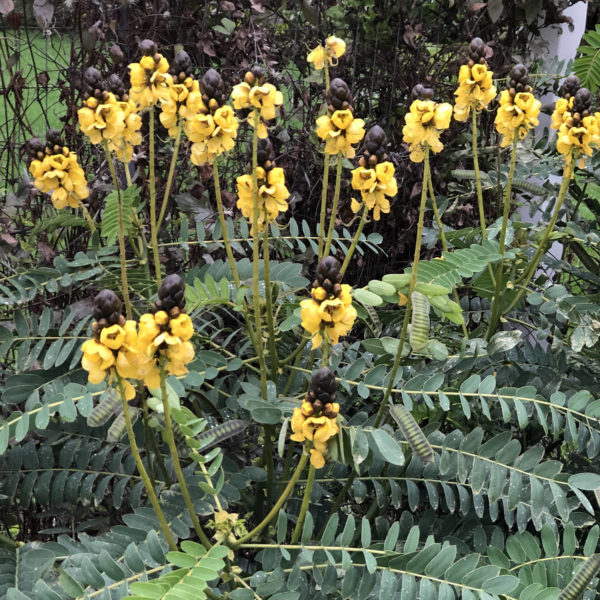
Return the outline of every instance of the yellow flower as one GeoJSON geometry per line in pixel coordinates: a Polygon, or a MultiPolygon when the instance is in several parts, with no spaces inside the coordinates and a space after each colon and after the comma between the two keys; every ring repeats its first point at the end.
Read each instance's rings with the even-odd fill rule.
{"type": "Polygon", "coordinates": [[[330,65],[334,65],[334,58],[336,59],[340,57],[345,53],[346,45],[342,39],[331,36],[325,40],[325,46],[319,45],[307,55],[307,60],[309,63],[313,63],[315,69],[320,70],[324,68],[326,59],[330,65]]]}
{"type": "Polygon", "coordinates": [[[324,115],[318,118],[316,122],[317,128],[317,135],[326,142],[325,153],[334,155],[340,152],[347,158],[353,158],[355,155],[355,148],[351,145],[359,143],[365,135],[364,124],[364,120],[354,118],[352,112],[346,109],[334,111],[332,115],[324,115]]]}
{"type": "Polygon", "coordinates": [[[473,107],[476,111],[480,111],[487,107],[496,95],[496,89],[493,83],[493,73],[487,69],[486,65],[480,64],[476,64],[471,67],[468,65],[462,65],[459,72],[459,86],[455,93],[456,99],[454,110],[454,116],[457,121],[466,121],[473,107]]]}
{"type": "Polygon", "coordinates": [[[169,95],[169,89],[172,79],[168,73],[169,63],[160,53],[156,55],[157,60],[152,56],[143,56],[139,63],[133,63],[129,65],[130,73],[130,81],[131,85],[130,96],[140,109],[144,109],[157,104],[164,99],[168,99],[169,95]]]}
{"type": "Polygon", "coordinates": [[[142,136],[140,131],[142,123],[141,117],[137,111],[137,106],[133,100],[129,99],[128,101],[121,101],[117,103],[123,114],[123,119],[124,127],[120,139],[117,136],[109,141],[109,149],[116,154],[119,160],[123,162],[130,162],[133,152],[133,147],[141,144],[142,140],[142,136]]]}
{"type": "Polygon", "coordinates": [[[199,114],[190,121],[188,127],[188,136],[193,143],[191,159],[193,164],[200,165],[207,163],[213,164],[216,157],[234,148],[238,127],[238,121],[231,107],[225,104],[216,110],[213,116],[199,114]]]}
{"type": "Polygon", "coordinates": [[[100,343],[112,350],[118,350],[123,344],[125,340],[125,332],[123,328],[116,324],[102,329],[100,335],[100,343]]]}
{"type": "Polygon", "coordinates": [[[406,123],[403,129],[403,140],[409,144],[410,158],[413,162],[423,162],[425,145],[429,146],[436,153],[441,152],[443,145],[439,138],[441,131],[449,127],[453,107],[447,103],[439,104],[431,100],[415,100],[411,105],[410,110],[405,119],[406,123]]]}
{"type": "Polygon", "coordinates": [[[564,98],[559,98],[556,102],[554,110],[552,114],[552,121],[551,128],[558,130],[565,121],[571,117],[572,110],[574,97],[568,99],[564,98]]]}
{"type": "Polygon", "coordinates": [[[346,284],[342,284],[340,294],[336,297],[332,295],[321,301],[312,298],[303,300],[300,304],[301,310],[301,326],[312,335],[313,348],[318,348],[322,344],[324,334],[332,344],[337,344],[340,336],[346,335],[352,327],[357,314],[352,304],[351,287],[346,284]]]}
{"type": "Polygon", "coordinates": [[[317,70],[321,70],[324,68],[325,60],[328,60],[326,50],[323,46],[319,45],[307,55],[307,60],[310,64],[312,62],[315,69],[317,70]]]}
{"type": "MultiPolygon", "coordinates": [[[[285,176],[282,168],[276,167],[267,172],[262,167],[258,167],[257,171],[258,181],[258,213],[257,217],[258,231],[262,232],[266,224],[270,223],[277,219],[280,212],[285,212],[288,206],[286,201],[290,194],[285,184],[285,176]]],[[[244,175],[237,178],[238,192],[238,198],[237,205],[244,217],[253,223],[253,183],[251,175],[244,175]]],[[[251,232],[254,233],[252,224],[251,232]]]]}
{"type": "Polygon", "coordinates": [[[61,209],[67,206],[76,208],[80,205],[82,200],[89,196],[89,191],[83,170],[78,164],[76,155],[65,147],[62,154],[47,155],[41,160],[32,160],[29,169],[34,178],[34,186],[42,192],[51,194],[51,200],[55,209],[61,209]]]}
{"type": "Polygon", "coordinates": [[[591,157],[594,149],[600,146],[600,113],[595,114],[587,116],[580,120],[577,125],[570,126],[568,122],[572,123],[572,119],[565,120],[559,129],[557,140],[557,148],[558,152],[564,155],[566,166],[570,165],[574,154],[580,155],[577,167],[582,168],[585,166],[584,156],[591,157]]]}
{"type": "Polygon", "coordinates": [[[99,383],[105,378],[107,370],[115,364],[115,356],[111,349],[93,339],[89,339],[82,345],[81,350],[83,354],[82,361],[82,367],[88,371],[88,381],[93,384],[99,383]]]}
{"type": "MultiPolygon", "coordinates": [[[[311,456],[310,461],[313,466],[318,469],[322,468],[325,463],[323,454],[327,451],[327,441],[339,432],[335,418],[330,418],[323,415],[318,417],[312,416],[305,416],[304,409],[295,408],[291,421],[292,431],[291,439],[295,441],[302,442],[307,440],[313,442],[313,449],[310,450],[311,456]]],[[[303,407],[308,403],[304,402],[303,407]]]]}
{"type": "Polygon", "coordinates": [[[363,167],[359,167],[353,171],[352,185],[353,189],[360,190],[362,203],[352,199],[351,208],[354,213],[358,212],[364,204],[369,210],[373,210],[373,220],[380,220],[380,213],[390,213],[390,204],[386,196],[394,197],[397,193],[397,184],[394,176],[395,170],[392,163],[387,161],[376,165],[375,169],[367,169],[363,167]]]}
{"type": "Polygon", "coordinates": [[[512,97],[508,89],[501,92],[500,101],[500,105],[495,119],[496,129],[503,137],[501,143],[501,147],[512,145],[515,134],[517,134],[521,140],[526,136],[530,128],[538,125],[538,117],[540,110],[541,103],[529,92],[519,92],[512,97]]]}
{"type": "Polygon", "coordinates": [[[185,341],[189,340],[193,335],[194,330],[192,322],[188,314],[182,313],[179,316],[170,320],[169,325],[172,334],[180,338],[185,341]]]}
{"type": "Polygon", "coordinates": [[[346,43],[341,39],[333,36],[329,36],[325,41],[325,44],[330,62],[330,64],[333,64],[332,58],[339,58],[345,53],[346,47],[346,43]]]}
{"type": "Polygon", "coordinates": [[[267,137],[267,130],[263,120],[269,120],[275,118],[277,108],[283,104],[283,95],[271,83],[264,83],[260,85],[251,86],[245,81],[234,86],[231,96],[233,100],[233,105],[236,110],[247,109],[257,109],[259,119],[257,124],[254,122],[253,113],[248,116],[247,121],[253,127],[258,127],[258,136],[263,139],[267,137]]]}
{"type": "Polygon", "coordinates": [[[92,144],[99,144],[104,140],[113,141],[119,148],[121,145],[121,141],[125,127],[125,114],[113,93],[106,92],[106,98],[101,102],[93,96],[84,102],[84,106],[78,110],[79,125],[83,133],[89,137],[92,144]]]}

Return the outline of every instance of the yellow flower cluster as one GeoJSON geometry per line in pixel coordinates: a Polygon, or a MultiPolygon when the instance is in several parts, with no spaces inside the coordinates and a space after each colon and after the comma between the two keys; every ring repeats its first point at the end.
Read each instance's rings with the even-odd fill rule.
{"type": "Polygon", "coordinates": [[[154,314],[145,314],[140,317],[138,338],[140,347],[144,349],[147,356],[160,360],[165,359],[165,370],[172,375],[185,375],[188,371],[186,366],[194,357],[194,348],[190,341],[193,334],[193,325],[188,314],[182,313],[171,319],[166,311],[159,311],[154,314]]]}
{"type": "Polygon", "coordinates": [[[466,121],[470,114],[472,108],[477,111],[480,111],[487,107],[492,100],[496,97],[496,89],[493,83],[493,73],[487,69],[487,66],[483,64],[475,64],[471,66],[469,64],[465,64],[460,67],[459,76],[459,86],[455,93],[456,99],[454,109],[454,116],[457,121],[466,121]]]}
{"type": "Polygon", "coordinates": [[[347,158],[354,158],[355,154],[355,149],[353,145],[361,141],[365,134],[363,119],[354,118],[352,111],[348,109],[336,110],[330,115],[324,115],[318,118],[316,122],[317,128],[316,132],[319,137],[326,142],[325,149],[325,154],[335,155],[340,153],[347,158]]]}
{"type": "Polygon", "coordinates": [[[250,109],[253,111],[248,117],[248,123],[253,127],[257,128],[258,137],[263,139],[268,137],[268,133],[264,120],[274,119],[276,114],[276,108],[280,107],[283,103],[283,95],[272,84],[264,82],[264,74],[260,68],[255,67],[253,70],[246,73],[244,81],[234,86],[231,96],[233,100],[233,105],[236,110],[250,109]],[[258,123],[254,123],[253,115],[255,109],[258,116],[258,123]]]}
{"type": "Polygon", "coordinates": [[[340,336],[346,335],[351,329],[357,314],[352,304],[351,285],[342,284],[340,292],[336,295],[330,294],[321,286],[314,288],[311,292],[311,298],[303,300],[300,304],[301,310],[302,327],[312,335],[313,348],[319,348],[325,336],[330,344],[337,344],[340,336]]]}
{"type": "Polygon", "coordinates": [[[83,133],[88,136],[92,144],[98,144],[108,140],[109,151],[115,152],[120,161],[127,162],[131,160],[133,148],[141,143],[142,139],[140,131],[142,122],[137,110],[137,106],[134,101],[130,99],[119,101],[112,92],[103,92],[101,100],[93,96],[84,101],[83,107],[78,110],[79,124],[83,133]]]}
{"type": "Polygon", "coordinates": [[[171,76],[168,72],[169,66],[167,59],[157,52],[152,55],[147,55],[142,57],[139,63],[133,63],[129,65],[130,73],[130,81],[131,85],[130,96],[140,109],[144,109],[155,105],[164,99],[168,99],[170,91],[171,76]]]}
{"type": "Polygon", "coordinates": [[[307,62],[313,63],[315,70],[321,70],[324,68],[326,60],[330,65],[334,65],[334,59],[338,59],[345,53],[346,45],[342,39],[331,36],[325,40],[325,46],[319,45],[307,55],[307,62]]]}
{"type": "Polygon", "coordinates": [[[189,109],[187,105],[188,100],[193,93],[199,95],[199,82],[191,77],[187,77],[182,83],[178,83],[170,82],[166,96],[161,101],[161,111],[159,118],[162,124],[168,131],[169,136],[173,138],[177,137],[178,126],[179,120],[189,114],[189,109]]]}
{"type": "Polygon", "coordinates": [[[56,209],[61,209],[67,207],[76,208],[80,205],[82,200],[90,196],[84,172],[78,163],[76,154],[63,147],[62,153],[52,154],[46,154],[41,160],[37,159],[32,160],[29,166],[29,170],[34,178],[34,186],[40,191],[51,194],[51,201],[56,209]]]}
{"type": "MultiPolygon", "coordinates": [[[[114,367],[121,377],[131,377],[138,380],[140,371],[136,370],[133,376],[131,370],[123,369],[123,365],[128,368],[131,356],[138,354],[138,345],[137,324],[134,320],[123,321],[122,324],[115,324],[102,328],[99,335],[92,339],[85,341],[81,348],[83,354],[82,361],[82,367],[88,371],[88,381],[94,385],[104,380],[109,371],[109,384],[113,375],[112,371],[114,367]]],[[[130,400],[135,397],[135,388],[125,379],[123,382],[126,399],[130,400]]]]}
{"type": "Polygon", "coordinates": [[[351,208],[354,213],[358,212],[364,203],[369,210],[373,210],[373,219],[376,221],[380,220],[380,213],[390,213],[390,203],[386,196],[392,197],[396,195],[398,190],[396,180],[394,176],[395,172],[395,168],[391,162],[387,161],[375,165],[375,168],[367,168],[360,166],[352,171],[352,185],[353,189],[361,191],[361,203],[352,198],[351,208]]]}
{"type": "Polygon", "coordinates": [[[411,105],[410,110],[405,119],[406,123],[403,129],[403,140],[409,144],[410,158],[413,162],[422,162],[424,158],[425,144],[434,152],[438,153],[444,148],[439,138],[441,132],[449,127],[452,114],[452,106],[447,103],[437,103],[432,100],[422,100],[416,99],[411,105]]]}
{"type": "Polygon", "coordinates": [[[559,130],[563,123],[571,117],[572,113],[574,97],[567,98],[559,98],[556,102],[551,118],[552,120],[551,129],[559,130]]]}
{"type": "Polygon", "coordinates": [[[105,140],[117,147],[121,146],[121,141],[125,127],[125,115],[114,94],[107,92],[103,92],[101,100],[93,96],[84,101],[83,107],[78,110],[78,114],[79,124],[83,133],[89,137],[92,144],[98,144],[105,140]]]}
{"type": "Polygon", "coordinates": [[[538,116],[540,112],[541,102],[535,98],[531,92],[519,92],[513,95],[509,90],[503,90],[499,101],[500,105],[495,120],[496,129],[502,136],[501,147],[505,147],[511,145],[516,134],[518,134],[519,139],[523,139],[531,128],[538,125],[538,116]]]}
{"type": "MultiPolygon", "coordinates": [[[[313,446],[310,450],[311,455],[310,460],[311,464],[317,469],[323,468],[325,462],[324,455],[327,450],[327,441],[339,432],[335,417],[329,417],[322,414],[319,416],[315,416],[315,410],[312,404],[305,400],[302,404],[302,408],[294,408],[291,424],[293,433],[290,438],[295,441],[301,442],[308,440],[312,442],[313,446]]],[[[339,403],[331,403],[332,410],[336,415],[339,411],[339,403]]]]}
{"type": "MultiPolygon", "coordinates": [[[[290,194],[285,184],[285,175],[282,168],[276,167],[267,171],[262,167],[257,167],[258,199],[258,213],[257,217],[258,231],[262,232],[266,225],[274,221],[280,212],[285,212],[288,206],[286,201],[290,194]]],[[[253,184],[252,175],[246,174],[237,178],[238,197],[237,206],[241,211],[244,217],[253,223],[253,184]]],[[[255,234],[252,226],[251,233],[255,234]]]]}
{"type": "Polygon", "coordinates": [[[191,160],[196,165],[201,165],[207,163],[213,163],[216,157],[232,149],[234,146],[238,128],[238,121],[232,109],[229,105],[220,106],[211,112],[204,104],[200,93],[193,92],[189,97],[184,114],[188,117],[186,122],[185,129],[187,136],[193,143],[191,149],[191,160]]]}

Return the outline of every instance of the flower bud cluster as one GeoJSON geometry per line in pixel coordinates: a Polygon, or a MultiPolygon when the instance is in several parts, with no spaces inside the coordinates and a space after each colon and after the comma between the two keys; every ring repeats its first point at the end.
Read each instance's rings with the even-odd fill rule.
{"type": "Polygon", "coordinates": [[[25,146],[29,161],[29,170],[34,178],[34,186],[42,192],[51,194],[51,200],[55,209],[61,209],[66,207],[77,208],[86,197],[90,196],[84,172],[78,163],[76,154],[67,148],[56,130],[48,130],[47,135],[47,142],[45,146],[37,137],[28,141],[25,146]]]}
{"type": "Polygon", "coordinates": [[[452,114],[452,106],[447,103],[437,103],[431,99],[433,92],[430,88],[423,88],[420,84],[413,88],[413,95],[419,96],[412,103],[405,119],[406,124],[403,128],[403,139],[409,145],[410,159],[414,162],[422,162],[424,158],[424,151],[426,146],[438,154],[444,148],[439,138],[441,132],[449,127],[452,114]]]}
{"type": "Polygon", "coordinates": [[[363,138],[365,134],[363,119],[353,118],[352,95],[346,83],[341,78],[335,78],[331,82],[326,94],[328,113],[318,118],[316,122],[318,136],[325,141],[325,154],[336,155],[340,153],[347,158],[354,158],[355,152],[353,145],[358,144],[363,138]]]}
{"type": "Polygon", "coordinates": [[[333,257],[327,256],[318,265],[315,281],[313,282],[310,299],[305,299],[300,303],[301,309],[302,327],[312,335],[313,348],[318,348],[322,344],[324,337],[329,344],[337,344],[340,336],[346,335],[351,329],[357,314],[352,304],[351,286],[341,283],[340,263],[333,257]]]}
{"type": "Polygon", "coordinates": [[[327,450],[327,441],[339,432],[336,420],[339,413],[339,405],[336,401],[336,385],[335,376],[327,367],[323,367],[312,376],[309,389],[302,404],[301,408],[295,408],[292,416],[291,425],[293,433],[291,439],[298,442],[311,441],[313,446],[310,451],[311,455],[310,461],[313,466],[318,469],[323,467],[325,463],[324,455],[327,450]]]}
{"type": "MultiPolygon", "coordinates": [[[[287,199],[290,195],[285,183],[285,174],[282,168],[276,167],[273,160],[273,150],[269,138],[258,139],[257,154],[257,174],[258,196],[257,200],[258,212],[256,219],[259,233],[264,231],[266,225],[276,220],[280,212],[285,212],[288,208],[287,199]]],[[[238,202],[237,206],[250,223],[254,223],[254,211],[253,178],[250,173],[237,177],[238,202]]],[[[254,234],[253,224],[250,231],[254,234]]]]}
{"type": "Polygon", "coordinates": [[[264,70],[260,66],[255,66],[244,75],[244,81],[234,86],[231,96],[233,100],[233,105],[236,110],[251,111],[247,116],[247,121],[252,127],[257,128],[257,134],[259,138],[266,138],[268,134],[265,122],[275,118],[275,110],[283,104],[283,95],[274,85],[265,82],[266,78],[264,70]],[[254,114],[255,110],[257,115],[257,123],[254,122],[254,114]]]}
{"type": "Polygon", "coordinates": [[[493,74],[487,67],[486,59],[487,47],[480,38],[474,38],[469,45],[469,62],[460,67],[459,76],[459,86],[455,93],[456,99],[454,109],[454,116],[457,121],[467,121],[472,109],[478,111],[485,109],[496,96],[496,89],[493,83],[493,74]]]}
{"type": "Polygon", "coordinates": [[[386,160],[387,156],[385,151],[387,144],[387,138],[382,128],[376,125],[367,132],[365,137],[363,154],[359,160],[359,166],[352,171],[352,188],[361,192],[361,203],[352,198],[351,209],[355,214],[364,206],[373,211],[373,219],[379,221],[381,213],[390,213],[390,202],[386,196],[392,197],[397,194],[397,184],[394,176],[395,172],[394,164],[386,160]]]}
{"type": "Polygon", "coordinates": [[[523,139],[531,128],[538,125],[538,119],[541,103],[533,95],[529,80],[527,68],[521,64],[516,64],[509,73],[509,89],[502,91],[499,101],[500,105],[495,120],[496,129],[502,136],[501,147],[512,145],[515,135],[518,135],[519,139],[523,139]]]}

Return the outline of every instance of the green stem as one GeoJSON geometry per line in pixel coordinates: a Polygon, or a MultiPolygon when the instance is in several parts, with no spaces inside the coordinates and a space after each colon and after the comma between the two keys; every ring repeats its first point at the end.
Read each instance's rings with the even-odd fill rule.
{"type": "Polygon", "coordinates": [[[354,252],[363,229],[368,215],[368,208],[365,203],[363,210],[360,221],[358,227],[353,239],[350,247],[343,262],[340,272],[343,276],[347,268],[354,252]]]}
{"type": "Polygon", "coordinates": [[[479,211],[480,223],[482,234],[482,240],[487,238],[485,213],[484,209],[482,188],[480,174],[478,155],[477,130],[477,113],[475,109],[475,104],[472,107],[472,149],[474,169],[479,211]]]}
{"type": "Polygon", "coordinates": [[[272,297],[272,292],[270,280],[269,249],[269,225],[265,225],[263,236],[263,254],[265,297],[266,302],[265,306],[266,310],[267,332],[267,336],[269,352],[269,358],[271,370],[271,380],[276,383],[278,374],[279,364],[277,350],[275,340],[275,332],[272,297]]]}
{"type": "Polygon", "coordinates": [[[323,249],[325,237],[325,228],[326,210],[328,186],[330,163],[330,155],[325,152],[324,155],[324,163],[323,184],[321,198],[321,204],[319,226],[318,253],[318,260],[320,261],[323,257],[323,249]]]}
{"type": "Polygon", "coordinates": [[[151,482],[140,455],[132,425],[128,403],[126,398],[122,380],[118,374],[115,374],[121,398],[124,418],[130,446],[139,473],[144,483],[148,497],[159,522],[161,530],[171,550],[176,550],[177,546],[160,505],[151,482]]]}
{"type": "Polygon", "coordinates": [[[325,78],[325,91],[326,93],[330,86],[329,66],[328,61],[328,60],[329,59],[327,59],[324,64],[325,78]]]}
{"type": "Polygon", "coordinates": [[[258,355],[260,366],[260,370],[261,390],[264,398],[267,398],[267,373],[264,355],[260,298],[259,291],[259,248],[258,213],[259,208],[258,199],[257,153],[258,135],[258,111],[255,107],[253,110],[253,117],[255,126],[253,130],[252,155],[252,183],[253,187],[252,191],[253,203],[252,226],[253,250],[253,278],[252,285],[256,343],[256,350],[258,355]]]}
{"type": "Polygon", "coordinates": [[[337,160],[336,177],[334,195],[331,215],[330,218],[328,232],[324,250],[323,256],[328,256],[331,246],[333,232],[335,225],[340,194],[342,166],[342,153],[338,151],[337,160]]]}
{"type": "Polygon", "coordinates": [[[375,429],[380,424],[392,390],[396,374],[400,364],[403,346],[405,342],[411,310],[411,295],[415,288],[421,249],[424,219],[428,187],[427,183],[430,176],[429,153],[429,146],[425,144],[424,157],[424,167],[420,205],[414,256],[406,310],[400,335],[398,348],[389,378],[389,382],[378,410],[374,424],[375,429]]]}
{"type": "Polygon", "coordinates": [[[295,544],[300,538],[305,518],[309,505],[315,477],[315,468],[311,463],[309,469],[306,486],[304,492],[303,499],[298,519],[291,540],[291,544],[295,544]]]}
{"type": "Polygon", "coordinates": [[[179,460],[177,447],[175,442],[170,414],[170,406],[166,386],[166,374],[164,369],[164,365],[160,364],[160,385],[165,424],[165,436],[170,452],[173,465],[184,500],[195,530],[202,544],[209,550],[212,545],[204,532],[199,521],[186,483],[184,474],[179,460]]]}
{"type": "MultiPolygon", "coordinates": [[[[444,252],[448,252],[448,245],[443,228],[443,224],[439,212],[433,187],[431,174],[430,172],[428,180],[428,187],[431,201],[437,225],[440,232],[440,238],[444,252]]],[[[465,339],[469,340],[469,335],[464,320],[461,325],[465,339]]],[[[460,304],[458,293],[455,287],[453,289],[453,296],[456,303],[460,304]]]]}
{"type": "Polygon", "coordinates": [[[535,273],[544,254],[547,243],[550,235],[554,229],[558,216],[560,210],[565,199],[569,184],[575,168],[578,157],[579,156],[575,154],[571,156],[571,163],[565,167],[558,196],[551,219],[545,231],[542,239],[525,273],[518,283],[521,286],[516,296],[505,311],[507,313],[519,302],[525,293],[529,284],[535,273]]]}
{"type": "Polygon", "coordinates": [[[159,287],[162,280],[160,258],[158,248],[158,234],[156,208],[156,187],[155,164],[154,116],[154,107],[150,107],[149,120],[149,178],[150,200],[151,240],[155,270],[156,285],[159,287]]]}
{"type": "Polygon", "coordinates": [[[303,453],[294,473],[290,479],[281,495],[271,510],[267,515],[254,529],[238,540],[232,546],[233,549],[237,548],[242,544],[250,540],[264,529],[278,514],[279,510],[283,505],[289,495],[292,491],[296,482],[302,473],[308,459],[308,455],[303,453]]]}
{"type": "MultiPolygon", "coordinates": [[[[289,364],[290,360],[294,360],[293,366],[298,367],[302,359],[302,351],[310,339],[310,335],[305,334],[297,349],[290,355],[289,360],[285,358],[285,365],[289,364]]],[[[283,396],[287,395],[290,389],[294,379],[296,372],[291,368],[283,391],[283,396]]]]}
{"type": "Polygon", "coordinates": [[[157,224],[157,229],[159,229],[163,221],[169,197],[174,175],[177,158],[181,140],[182,126],[182,120],[179,119],[172,157],[169,169],[165,190],[161,206],[157,224]]]}
{"type": "Polygon", "coordinates": [[[517,146],[519,138],[517,129],[514,135],[511,153],[511,159],[507,184],[504,197],[504,204],[503,217],[499,240],[499,252],[501,256],[497,269],[494,294],[489,326],[486,336],[488,341],[494,333],[498,325],[501,311],[501,296],[503,276],[504,259],[506,234],[510,210],[510,204],[517,152],[517,146]]]}
{"type": "Polygon", "coordinates": [[[213,165],[213,176],[215,191],[215,195],[217,204],[219,220],[221,226],[223,242],[224,242],[227,257],[236,287],[239,289],[241,285],[230,241],[225,218],[221,192],[217,158],[213,165]]]}
{"type": "Polygon", "coordinates": [[[130,298],[126,264],[125,235],[125,231],[120,187],[117,179],[116,170],[108,144],[108,140],[104,139],[103,144],[114,186],[117,193],[118,215],[118,232],[120,256],[121,277],[122,291],[126,309],[126,315],[127,319],[132,319],[132,311],[130,298]]]}
{"type": "Polygon", "coordinates": [[[93,233],[96,231],[96,226],[92,217],[85,205],[82,202],[80,205],[82,209],[82,211],[90,229],[90,232],[93,233]]]}

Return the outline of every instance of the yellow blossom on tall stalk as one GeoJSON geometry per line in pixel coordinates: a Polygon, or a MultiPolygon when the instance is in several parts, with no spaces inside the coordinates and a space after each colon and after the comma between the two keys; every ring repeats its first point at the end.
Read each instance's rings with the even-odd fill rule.
{"type": "Polygon", "coordinates": [[[140,42],[139,47],[143,55],[139,62],[130,64],[130,96],[142,110],[157,104],[162,100],[168,98],[170,85],[173,80],[168,72],[170,63],[158,51],[156,43],[147,39],[140,42]]]}
{"type": "Polygon", "coordinates": [[[225,104],[226,96],[224,92],[224,83],[218,72],[213,69],[209,69],[202,78],[199,88],[190,93],[182,110],[182,114],[185,118],[185,130],[188,137],[193,143],[191,149],[191,159],[194,164],[199,165],[208,163],[212,164],[218,156],[230,150],[234,147],[239,124],[232,108],[225,104]]]}
{"type": "MultiPolygon", "coordinates": [[[[258,165],[257,170],[258,196],[258,207],[257,224],[259,233],[264,231],[266,225],[276,220],[280,212],[285,212],[288,208],[287,199],[290,195],[285,183],[285,175],[283,169],[275,166],[272,157],[273,153],[271,142],[267,139],[259,139],[257,154],[258,165]]],[[[237,206],[245,217],[253,224],[253,179],[251,174],[246,174],[237,178],[238,199],[237,206]]],[[[254,234],[254,229],[252,225],[250,233],[254,234]]]]}
{"type": "Polygon", "coordinates": [[[309,389],[302,404],[301,408],[294,408],[291,424],[292,432],[291,439],[300,442],[312,442],[310,462],[312,466],[319,470],[325,463],[325,454],[327,450],[327,442],[340,431],[336,422],[340,407],[336,401],[336,385],[335,376],[327,367],[323,367],[312,376],[309,389]]]}
{"type": "Polygon", "coordinates": [[[580,88],[568,101],[568,109],[562,113],[562,122],[559,127],[557,139],[557,149],[565,158],[565,162],[568,167],[576,154],[580,157],[578,163],[579,169],[584,167],[584,156],[591,157],[593,150],[600,145],[600,113],[592,114],[592,94],[585,88],[580,88]]]}
{"type": "Polygon", "coordinates": [[[352,198],[351,208],[354,213],[358,213],[363,205],[373,212],[373,220],[379,221],[381,213],[390,213],[390,203],[388,198],[396,195],[398,190],[395,176],[395,169],[393,164],[386,160],[387,156],[385,150],[387,139],[385,133],[379,126],[375,125],[370,129],[365,137],[364,152],[359,161],[359,166],[352,171],[352,188],[361,192],[361,203],[352,198]]]}
{"type": "Polygon", "coordinates": [[[330,35],[325,41],[325,45],[319,45],[307,55],[307,62],[313,63],[315,70],[322,70],[325,65],[326,60],[330,66],[334,65],[334,59],[338,59],[345,53],[346,47],[346,43],[341,39],[330,35]]]}
{"type": "Polygon", "coordinates": [[[114,93],[108,90],[108,85],[97,69],[91,67],[86,70],[83,78],[85,99],[83,105],[78,111],[78,120],[82,132],[89,137],[92,144],[99,144],[105,140],[117,147],[121,148],[125,126],[125,114],[114,93]]]}
{"type": "Polygon", "coordinates": [[[175,55],[170,67],[171,80],[168,83],[168,92],[164,98],[162,98],[160,103],[161,111],[159,117],[162,124],[168,131],[170,138],[177,138],[179,123],[185,118],[186,110],[186,105],[191,94],[199,94],[199,83],[193,76],[191,59],[185,51],[181,51],[175,55]]]}
{"type": "Polygon", "coordinates": [[[324,339],[331,345],[337,344],[340,337],[346,335],[351,329],[357,314],[352,304],[351,285],[341,284],[340,264],[335,258],[327,256],[318,265],[316,277],[311,290],[311,298],[300,302],[301,310],[302,327],[312,336],[313,349],[320,347],[324,339]]]}
{"type": "Polygon", "coordinates": [[[263,139],[268,136],[267,127],[264,121],[274,119],[276,115],[276,109],[283,104],[283,95],[271,83],[265,83],[266,76],[263,69],[259,66],[255,66],[245,74],[244,81],[234,86],[231,96],[233,100],[233,107],[237,110],[245,110],[250,109],[251,111],[247,118],[248,123],[258,131],[258,137],[263,139]],[[254,109],[256,109],[258,116],[258,123],[255,123],[253,117],[254,109]]]}
{"type": "MultiPolygon", "coordinates": [[[[123,367],[123,355],[135,353],[138,340],[136,322],[131,320],[126,321],[121,312],[121,302],[114,292],[105,289],[98,293],[94,301],[93,315],[96,320],[93,324],[93,338],[83,343],[81,350],[83,354],[82,361],[82,366],[88,373],[88,381],[93,384],[99,384],[109,375],[109,386],[112,382],[115,371],[122,377],[132,377],[137,380],[137,370],[133,376],[123,367]]],[[[135,388],[125,379],[123,385],[126,399],[131,401],[135,396],[135,388]]]]}
{"type": "Polygon", "coordinates": [[[188,370],[186,366],[194,357],[194,348],[190,341],[194,331],[191,319],[184,311],[185,303],[185,285],[180,277],[174,273],[164,279],[158,291],[158,300],[156,304],[156,310],[155,314],[148,313],[140,316],[139,329],[138,351],[143,353],[153,361],[154,367],[161,363],[168,374],[179,376],[187,374],[188,370]]]}
{"type": "Polygon", "coordinates": [[[541,104],[532,94],[532,88],[528,84],[528,70],[523,64],[513,66],[509,75],[510,88],[502,91],[499,101],[500,105],[495,120],[496,130],[502,135],[501,148],[511,145],[516,134],[521,140],[525,137],[530,129],[538,125],[538,120],[541,104]]]}
{"type": "Polygon", "coordinates": [[[57,131],[49,130],[47,134],[48,143],[45,147],[39,139],[34,138],[27,143],[27,151],[32,159],[29,165],[29,170],[34,178],[34,186],[42,192],[50,194],[53,206],[58,210],[66,207],[77,208],[82,204],[82,200],[90,196],[84,172],[78,163],[76,154],[64,146],[57,131]]]}
{"type": "Polygon", "coordinates": [[[317,127],[316,131],[318,136],[325,141],[325,154],[336,155],[340,153],[347,158],[352,158],[356,155],[354,146],[362,140],[365,134],[364,121],[353,117],[352,96],[346,83],[342,79],[336,78],[331,81],[326,96],[328,113],[318,118],[316,122],[317,127]]]}
{"type": "Polygon", "coordinates": [[[474,38],[469,45],[469,62],[461,66],[459,72],[459,86],[455,93],[456,99],[454,109],[454,116],[457,121],[467,121],[472,109],[479,111],[485,109],[496,96],[496,89],[493,83],[493,73],[487,68],[486,59],[487,45],[479,38],[474,38]]]}
{"type": "Polygon", "coordinates": [[[422,162],[424,158],[424,149],[426,144],[434,153],[440,153],[444,146],[440,140],[440,133],[449,127],[452,114],[452,106],[447,103],[437,103],[431,100],[434,91],[418,84],[412,92],[418,97],[413,101],[405,118],[406,123],[403,129],[403,140],[409,144],[410,158],[413,162],[422,162]]]}
{"type": "Polygon", "coordinates": [[[109,150],[115,153],[119,160],[123,162],[129,162],[132,158],[133,148],[141,144],[142,140],[141,130],[142,120],[135,102],[130,98],[120,77],[113,73],[106,81],[106,85],[110,93],[114,94],[118,107],[122,111],[123,121],[123,127],[120,137],[116,136],[109,140],[109,150]]]}

